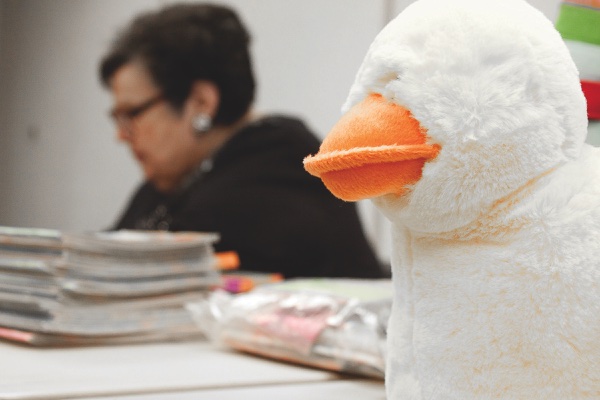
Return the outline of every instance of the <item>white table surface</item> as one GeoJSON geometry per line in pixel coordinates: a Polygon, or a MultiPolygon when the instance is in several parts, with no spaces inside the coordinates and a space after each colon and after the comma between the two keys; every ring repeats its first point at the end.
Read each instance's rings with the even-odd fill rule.
{"type": "Polygon", "coordinates": [[[210,393],[207,398],[233,398],[239,390],[245,391],[254,388],[268,391],[290,384],[311,384],[342,379],[340,374],[283,363],[217,348],[206,342],[198,341],[184,342],[65,348],[40,348],[26,347],[6,342],[0,342],[0,399],[80,399],[93,397],[126,396],[137,394],[157,394],[152,399],[176,397],[159,395],[167,393],[182,393],[201,390],[205,394],[210,393]],[[211,391],[221,394],[226,397],[211,397],[211,391]]]}
{"type": "Polygon", "coordinates": [[[339,381],[332,381],[298,384],[269,385],[253,387],[212,389],[181,392],[157,393],[142,395],[107,397],[96,397],[85,400],[352,400],[356,399],[363,400],[385,400],[385,393],[383,381],[367,380],[341,380],[339,381]]]}

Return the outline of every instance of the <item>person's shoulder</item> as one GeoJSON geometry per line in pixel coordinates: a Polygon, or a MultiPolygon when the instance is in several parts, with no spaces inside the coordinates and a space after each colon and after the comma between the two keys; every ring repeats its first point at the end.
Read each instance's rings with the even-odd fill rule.
{"type": "Polygon", "coordinates": [[[278,114],[274,114],[270,115],[267,115],[260,118],[255,121],[257,125],[273,129],[282,129],[306,132],[312,133],[307,126],[305,122],[298,117],[290,115],[278,114]]]}
{"type": "Polygon", "coordinates": [[[304,121],[297,117],[280,114],[275,114],[262,117],[251,123],[246,129],[245,140],[249,140],[253,141],[290,146],[311,151],[319,147],[320,141],[315,134],[304,121]]]}
{"type": "Polygon", "coordinates": [[[301,119],[284,115],[268,115],[260,118],[247,125],[223,146],[214,159],[214,167],[219,169],[227,164],[230,168],[234,165],[248,169],[253,163],[264,167],[268,165],[278,168],[291,165],[295,169],[300,168],[303,172],[302,161],[307,155],[317,153],[321,142],[301,119]]]}

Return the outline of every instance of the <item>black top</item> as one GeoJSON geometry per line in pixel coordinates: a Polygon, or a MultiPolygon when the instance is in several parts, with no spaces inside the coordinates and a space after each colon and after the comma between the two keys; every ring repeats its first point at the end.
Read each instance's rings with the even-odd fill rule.
{"type": "Polygon", "coordinates": [[[148,181],[138,189],[115,229],[167,229],[173,231],[210,231],[220,233],[221,240],[214,246],[217,251],[235,250],[241,259],[240,269],[281,273],[286,277],[339,277],[378,278],[382,276],[382,270],[362,231],[355,205],[338,200],[327,190],[319,179],[310,175],[304,170],[302,162],[307,155],[317,153],[320,142],[299,120],[278,116],[260,119],[249,125],[227,142],[211,162],[204,162],[190,182],[178,194],[166,195],[158,192],[148,181]]]}

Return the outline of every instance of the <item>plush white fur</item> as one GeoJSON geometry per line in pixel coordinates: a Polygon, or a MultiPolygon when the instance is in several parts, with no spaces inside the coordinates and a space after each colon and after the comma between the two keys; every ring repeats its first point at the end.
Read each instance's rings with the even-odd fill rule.
{"type": "Polygon", "coordinates": [[[550,21],[523,0],[420,0],[408,7],[377,36],[367,54],[344,106],[346,110],[373,91],[409,109],[426,130],[430,142],[442,146],[437,158],[425,164],[422,177],[405,196],[386,195],[373,200],[393,224],[393,279],[396,293],[389,331],[386,383],[389,400],[444,399],[506,399],[535,400],[600,399],[600,150],[583,144],[586,133],[586,107],[575,66],[564,43],[550,21]]]}

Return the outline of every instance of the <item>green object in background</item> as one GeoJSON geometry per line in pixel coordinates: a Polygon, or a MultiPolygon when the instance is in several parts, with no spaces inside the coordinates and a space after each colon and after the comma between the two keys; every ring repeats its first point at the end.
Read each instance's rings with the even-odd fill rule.
{"type": "Polygon", "coordinates": [[[556,24],[556,28],[564,39],[573,40],[600,45],[600,11],[596,9],[564,3],[563,2],[556,24]]]}
{"type": "Polygon", "coordinates": [[[594,146],[599,147],[600,147],[600,121],[589,121],[588,132],[586,142],[594,146]]]}

